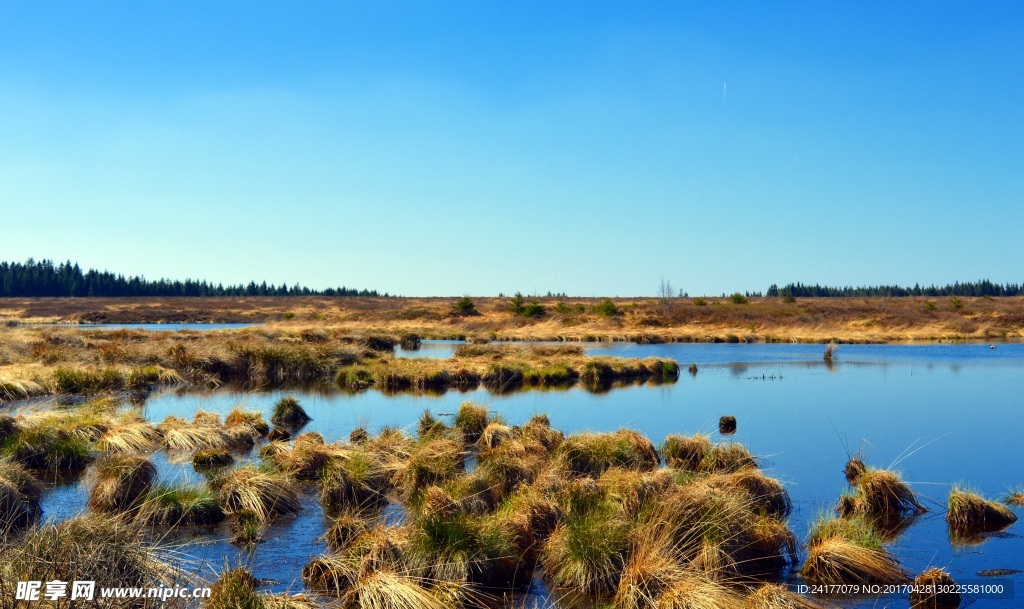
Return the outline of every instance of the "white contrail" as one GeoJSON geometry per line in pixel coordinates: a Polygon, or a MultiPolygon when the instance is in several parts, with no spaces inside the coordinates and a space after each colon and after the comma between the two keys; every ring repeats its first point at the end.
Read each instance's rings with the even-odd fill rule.
{"type": "Polygon", "coordinates": [[[726,96],[727,92],[727,82],[723,82],[723,100],[726,96]]]}

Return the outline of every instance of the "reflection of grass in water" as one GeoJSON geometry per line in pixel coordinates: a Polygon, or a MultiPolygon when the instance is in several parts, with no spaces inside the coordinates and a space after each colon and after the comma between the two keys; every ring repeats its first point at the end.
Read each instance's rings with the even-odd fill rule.
{"type": "Polygon", "coordinates": [[[955,545],[972,545],[984,541],[983,533],[1000,531],[1016,521],[1016,515],[1004,505],[984,499],[983,497],[960,486],[955,486],[950,490],[946,519],[949,526],[950,537],[955,545]]]}

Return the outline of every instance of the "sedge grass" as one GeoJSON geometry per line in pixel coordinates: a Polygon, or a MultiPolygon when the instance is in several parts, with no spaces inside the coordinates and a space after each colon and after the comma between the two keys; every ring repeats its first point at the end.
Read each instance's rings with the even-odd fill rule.
{"type": "Polygon", "coordinates": [[[284,475],[267,473],[250,466],[246,466],[231,471],[215,482],[218,492],[218,502],[222,510],[228,515],[243,511],[251,512],[260,522],[267,522],[277,515],[297,513],[301,508],[297,489],[294,483],[284,475]]]}
{"type": "Polygon", "coordinates": [[[955,485],[950,491],[946,519],[949,526],[951,537],[969,539],[982,533],[1002,530],[1017,520],[1017,516],[1005,506],[995,502],[986,500],[982,496],[955,485]]]}

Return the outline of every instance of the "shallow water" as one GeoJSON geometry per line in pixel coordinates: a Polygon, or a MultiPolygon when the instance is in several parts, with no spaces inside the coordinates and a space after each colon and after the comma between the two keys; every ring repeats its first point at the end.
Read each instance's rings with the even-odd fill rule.
{"type": "MultiPolygon", "coordinates": [[[[950,544],[943,518],[949,485],[961,482],[991,498],[1004,496],[1010,487],[1024,483],[1024,460],[1019,456],[1020,434],[1024,426],[1024,344],[996,345],[959,344],[839,346],[833,367],[824,365],[821,345],[707,344],[634,345],[604,344],[590,352],[639,357],[652,355],[673,357],[684,367],[695,361],[700,369],[694,377],[685,373],[676,385],[632,386],[597,395],[579,387],[557,391],[528,391],[498,396],[481,389],[465,393],[451,391],[439,396],[408,394],[389,396],[373,390],[358,394],[293,391],[174,393],[152,396],[143,407],[147,418],[157,422],[172,414],[189,418],[198,409],[224,414],[240,403],[269,417],[273,403],[283,395],[296,395],[314,420],[303,431],[318,431],[329,441],[347,438],[353,427],[395,425],[414,431],[417,417],[427,408],[435,414],[453,413],[464,399],[484,403],[513,423],[522,423],[535,413],[548,413],[554,426],[563,431],[635,429],[659,443],[668,433],[708,433],[718,439],[717,418],[727,414],[738,418],[738,432],[733,437],[763,459],[765,472],[784,481],[795,503],[790,525],[801,540],[817,514],[831,510],[846,485],[842,470],[849,454],[863,448],[868,465],[900,469],[930,510],[888,548],[913,573],[930,566],[945,567],[959,583],[983,581],[975,574],[981,569],[1024,569],[1024,532],[1021,522],[973,547],[955,548],[950,544]]],[[[323,516],[312,498],[302,515],[275,524],[266,541],[249,556],[227,544],[227,528],[218,529],[217,542],[185,545],[181,550],[219,569],[226,558],[252,565],[257,576],[277,581],[275,589],[299,590],[301,566],[324,548],[316,539],[323,531],[323,516]]],[[[48,495],[44,506],[48,514],[76,511],[84,500],[84,491],[75,486],[48,495]]],[[[847,599],[840,604],[847,607],[908,607],[907,597],[847,599]]],[[[190,467],[161,463],[162,476],[194,475],[190,467]]],[[[976,607],[1009,607],[1020,600],[976,598],[976,607]]],[[[998,581],[1014,583],[1024,595],[1024,578],[1019,574],[998,581]]]]}

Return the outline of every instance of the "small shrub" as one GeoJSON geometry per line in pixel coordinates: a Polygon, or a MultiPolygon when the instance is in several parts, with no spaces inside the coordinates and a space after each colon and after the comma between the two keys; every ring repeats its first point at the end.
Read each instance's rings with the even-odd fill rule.
{"type": "Polygon", "coordinates": [[[730,296],[730,302],[734,304],[748,304],[749,300],[746,296],[738,292],[736,292],[730,296]]]}
{"type": "Polygon", "coordinates": [[[514,315],[522,315],[525,310],[524,298],[520,292],[516,292],[514,296],[507,302],[507,310],[514,315]]]}
{"type": "Polygon", "coordinates": [[[696,306],[707,306],[707,301],[703,298],[698,297],[693,300],[693,304],[696,306]]]}
{"type": "Polygon", "coordinates": [[[479,313],[476,308],[475,303],[469,296],[464,296],[457,301],[453,306],[452,310],[453,314],[460,316],[471,316],[478,315],[479,313]]]}
{"type": "Polygon", "coordinates": [[[952,309],[957,310],[962,309],[964,305],[962,300],[958,296],[953,296],[950,300],[950,305],[952,309]]]}
{"type": "Polygon", "coordinates": [[[538,301],[540,300],[534,298],[529,301],[524,308],[523,315],[526,317],[539,317],[544,315],[546,311],[545,307],[538,301]]]}
{"type": "Polygon", "coordinates": [[[621,312],[612,299],[607,298],[598,305],[596,310],[598,314],[604,317],[612,317],[620,315],[621,312]]]}

